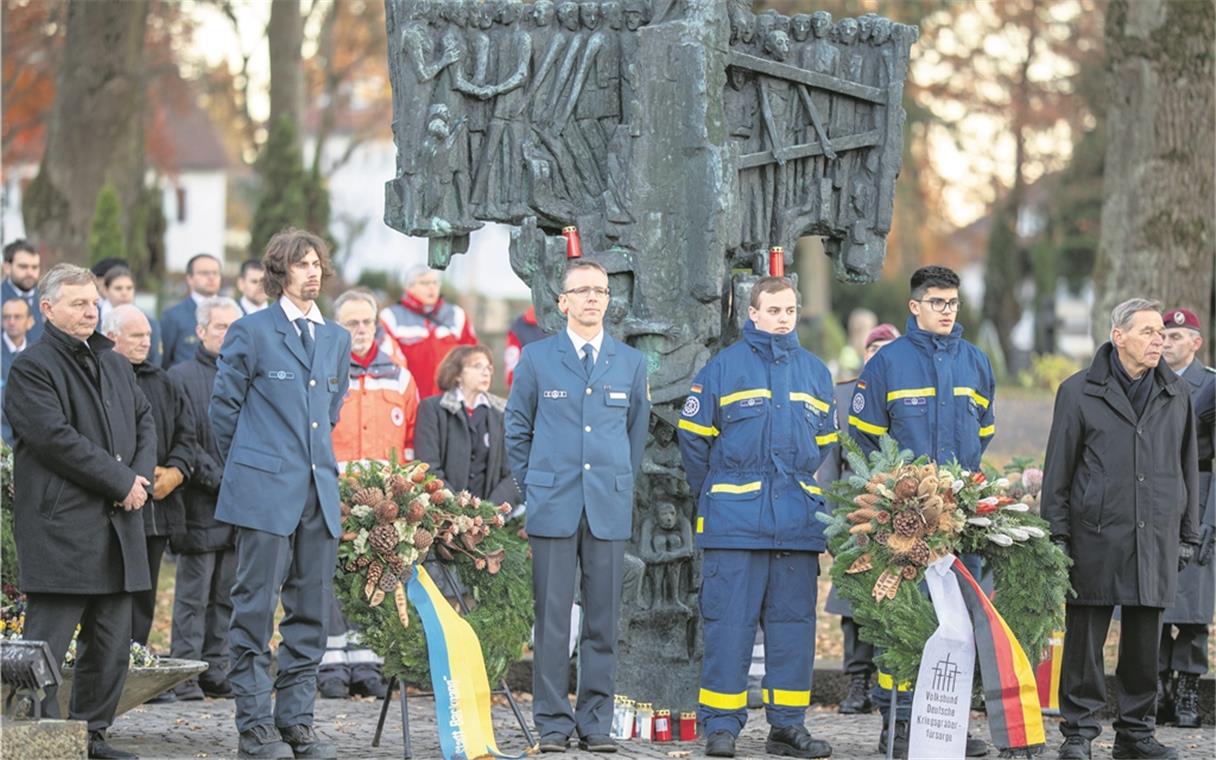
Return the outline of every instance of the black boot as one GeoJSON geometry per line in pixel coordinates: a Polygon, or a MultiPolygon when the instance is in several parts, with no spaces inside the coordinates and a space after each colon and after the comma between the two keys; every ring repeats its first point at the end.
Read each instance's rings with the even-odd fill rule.
{"type": "Polygon", "coordinates": [[[735,737],[726,731],[718,731],[710,734],[707,738],[705,754],[711,757],[722,757],[733,758],[735,755],[735,737]]]}
{"type": "Polygon", "coordinates": [[[1200,728],[1199,701],[1199,675],[1187,673],[1179,673],[1174,694],[1174,709],[1177,726],[1181,728],[1200,728]]]}
{"type": "Polygon", "coordinates": [[[829,743],[823,740],[812,738],[808,730],[803,726],[788,726],[784,727],[771,727],[766,743],[766,752],[775,755],[802,758],[823,758],[831,756],[832,750],[829,743]]]}
{"type": "Polygon", "coordinates": [[[873,704],[870,698],[870,673],[859,673],[851,677],[847,696],[841,702],[838,708],[839,714],[867,714],[873,712],[873,704]]]}
{"type": "Polygon", "coordinates": [[[87,751],[90,759],[96,758],[100,760],[137,760],[137,755],[116,748],[108,744],[104,731],[89,732],[87,751]]]}
{"type": "MultiPolygon", "coordinates": [[[[896,758],[908,758],[908,745],[909,725],[909,721],[901,721],[897,719],[895,728],[894,749],[893,756],[896,758]]],[[[879,752],[885,755],[887,751],[888,734],[887,723],[887,719],[884,719],[879,745],[879,752]]]]}

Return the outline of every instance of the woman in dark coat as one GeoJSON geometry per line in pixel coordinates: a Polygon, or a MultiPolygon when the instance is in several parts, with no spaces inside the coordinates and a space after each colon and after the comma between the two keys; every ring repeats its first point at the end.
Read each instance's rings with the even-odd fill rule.
{"type": "Polygon", "coordinates": [[[489,349],[481,345],[456,347],[440,363],[437,380],[443,394],[423,399],[419,406],[415,434],[415,458],[429,464],[433,473],[444,480],[454,492],[467,490],[473,495],[496,503],[507,502],[514,505],[522,498],[511,476],[506,456],[504,433],[504,411],[506,400],[488,393],[493,374],[493,365],[489,349]]]}

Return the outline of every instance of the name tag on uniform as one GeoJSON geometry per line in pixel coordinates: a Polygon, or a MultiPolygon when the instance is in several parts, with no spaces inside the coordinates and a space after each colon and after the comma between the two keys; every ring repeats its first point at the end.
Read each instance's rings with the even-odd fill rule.
{"type": "Polygon", "coordinates": [[[614,391],[609,391],[607,396],[611,399],[618,400],[627,400],[628,396],[628,392],[614,391]]]}
{"type": "Polygon", "coordinates": [[[909,397],[903,399],[903,403],[908,406],[927,405],[928,402],[926,397],[909,397]]]}
{"type": "Polygon", "coordinates": [[[294,372],[281,370],[271,370],[266,373],[269,379],[282,380],[292,380],[296,378],[294,372]]]}
{"type": "Polygon", "coordinates": [[[542,394],[543,397],[547,399],[559,399],[566,398],[568,395],[566,391],[562,390],[545,390],[542,394]]]}

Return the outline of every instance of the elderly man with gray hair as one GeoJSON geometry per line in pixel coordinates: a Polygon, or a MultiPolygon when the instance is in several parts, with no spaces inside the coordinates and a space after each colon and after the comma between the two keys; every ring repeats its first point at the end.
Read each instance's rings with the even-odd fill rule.
{"type": "MultiPolygon", "coordinates": [[[[49,270],[39,283],[39,307],[45,319],[44,336],[14,358],[4,399],[4,410],[14,432],[14,533],[20,569],[20,590],[27,595],[24,638],[48,642],[53,662],[61,662],[79,624],[79,643],[69,718],[87,722],[89,758],[135,758],[107,743],[105,732],[112,723],[127,674],[132,616],[132,594],[151,589],[141,515],[135,513],[149,501],[157,458],[155,420],[127,359],[111,350],[114,342],[97,332],[99,294],[89,269],[61,263],[49,270]]],[[[42,708],[52,717],[60,717],[56,687],[49,688],[42,708]]]]}
{"type": "Polygon", "coordinates": [[[195,312],[197,347],[192,358],[171,368],[167,373],[190,409],[194,430],[194,466],[183,488],[184,514],[182,529],[172,534],[169,545],[178,554],[170,649],[173,658],[204,660],[209,668],[198,677],[176,687],[177,699],[231,698],[232,690],[228,678],[228,626],[232,611],[230,592],[236,575],[235,528],[215,519],[217,497],[226,461],[216,442],[207,413],[216,374],[218,355],[230,325],[242,317],[241,309],[232,298],[214,296],[201,300],[195,312]]]}
{"type": "Polygon", "coordinates": [[[150,404],[156,431],[156,461],[154,469],[152,497],[142,510],[151,588],[134,594],[133,603],[131,639],[143,645],[147,644],[154,616],[157,584],[162,557],[171,534],[180,530],[183,519],[181,485],[189,476],[193,466],[195,442],[194,425],[190,409],[163,369],[148,361],[152,332],[150,322],[141,310],[131,304],[122,304],[109,310],[102,326],[103,334],[114,342],[114,351],[127,359],[132,365],[138,386],[150,404]]]}
{"type": "Polygon", "coordinates": [[[1196,425],[1189,388],[1162,360],[1164,326],[1159,302],[1136,298],[1122,302],[1112,311],[1110,340],[1099,347],[1091,366],[1067,379],[1058,389],[1047,449],[1041,511],[1050,524],[1052,538],[1074,561],[1069,576],[1076,596],[1067,602],[1065,652],[1059,697],[1064,741],[1058,757],[1068,759],[1089,758],[1091,741],[1102,732],[1097,713],[1105,704],[1103,648],[1114,606],[1121,606],[1121,642],[1116,679],[1115,758],[1176,758],[1177,752],[1155,740],[1157,660],[1163,610],[1174,601],[1179,569],[1191,560],[1200,539],[1196,425]]]}

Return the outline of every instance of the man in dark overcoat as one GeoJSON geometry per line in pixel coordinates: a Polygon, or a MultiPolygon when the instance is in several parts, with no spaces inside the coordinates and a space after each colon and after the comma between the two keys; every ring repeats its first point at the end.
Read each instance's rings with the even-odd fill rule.
{"type": "Polygon", "coordinates": [[[1216,609],[1216,566],[1212,564],[1213,542],[1216,538],[1216,501],[1211,497],[1212,471],[1214,455],[1212,422],[1203,420],[1204,407],[1210,410],[1216,387],[1216,370],[1203,364],[1198,355],[1204,342],[1198,317],[1188,309],[1176,308],[1164,313],[1165,337],[1163,356],[1170,369],[1186,380],[1200,425],[1197,430],[1199,466],[1199,490],[1201,502],[1201,543],[1196,559],[1180,572],[1175,603],[1165,610],[1159,658],[1158,720],[1176,722],[1179,727],[1200,728],[1199,679],[1208,669],[1207,657],[1208,629],[1216,609]]]}
{"type": "Polygon", "coordinates": [[[1064,740],[1059,758],[1090,758],[1090,742],[1102,732],[1097,713],[1105,704],[1103,648],[1114,606],[1121,606],[1121,643],[1117,673],[1114,758],[1174,758],[1176,753],[1155,740],[1156,674],[1162,613],[1175,599],[1179,566],[1194,557],[1199,539],[1196,423],[1188,385],[1162,361],[1163,327],[1160,303],[1134,298],[1114,307],[1110,340],[1099,348],[1091,366],[1067,379],[1058,390],[1047,451],[1041,509],[1054,539],[1074,561],[1069,575],[1076,596],[1067,602],[1063,668],[1059,698],[1064,740]]]}
{"type": "Polygon", "coordinates": [[[179,555],[177,561],[170,652],[172,657],[207,661],[209,668],[196,679],[179,685],[175,691],[179,699],[224,698],[233,696],[228,677],[228,627],[232,612],[230,593],[236,573],[235,528],[214,518],[225,459],[219,449],[207,414],[217,370],[218,354],[230,325],[242,317],[238,304],[231,299],[217,296],[203,300],[196,312],[199,343],[194,359],[172,367],[167,373],[192,409],[196,439],[194,466],[184,490],[184,527],[170,538],[171,548],[179,555]]]}
{"type": "MultiPolygon", "coordinates": [[[[77,626],[81,626],[69,718],[88,722],[90,758],[135,757],[108,745],[104,733],[112,722],[128,668],[133,593],[150,589],[142,516],[137,512],[148,501],[156,458],[155,428],[149,403],[139,389],[129,361],[112,350],[113,342],[96,332],[99,296],[90,271],[81,267],[59,263],[43,277],[39,287],[41,311],[45,318],[44,337],[14,359],[3,403],[14,432],[14,533],[19,557],[21,590],[28,595],[24,638],[48,642],[54,662],[61,663],[77,626]]],[[[51,717],[59,714],[55,689],[48,690],[44,708],[51,717]]]]}
{"type": "Polygon", "coordinates": [[[181,486],[193,467],[195,440],[194,425],[190,409],[163,369],[148,361],[152,338],[151,323],[139,308],[130,303],[111,308],[102,325],[102,333],[114,342],[114,351],[130,360],[140,389],[149,401],[156,430],[156,458],[153,481],[153,498],[141,509],[148,557],[150,589],[134,594],[131,639],[147,646],[155,611],[157,585],[162,558],[171,534],[182,530],[183,516],[181,486]]]}

